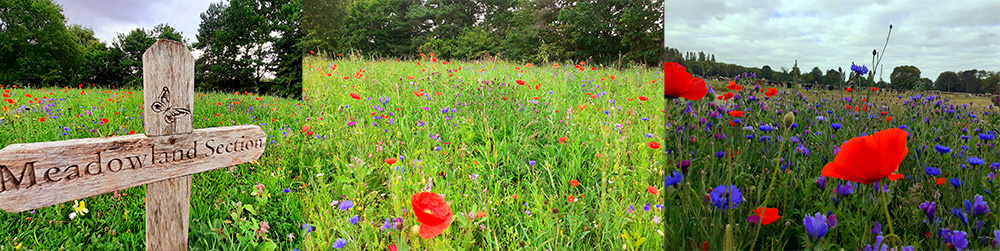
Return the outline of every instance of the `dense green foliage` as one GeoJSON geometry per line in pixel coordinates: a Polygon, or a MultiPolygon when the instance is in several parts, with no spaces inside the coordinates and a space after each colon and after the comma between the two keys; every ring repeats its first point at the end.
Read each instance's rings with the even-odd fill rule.
{"type": "Polygon", "coordinates": [[[67,24],[62,13],[62,7],[50,0],[0,0],[0,43],[0,84],[59,87],[84,85],[106,87],[139,87],[142,83],[142,55],[158,38],[179,41],[203,52],[197,63],[196,87],[202,90],[240,90],[275,94],[288,97],[299,97],[301,93],[301,57],[299,21],[301,14],[301,0],[263,0],[257,1],[237,0],[214,3],[203,15],[196,44],[191,45],[181,32],[166,24],[160,24],[151,29],[138,28],[119,35],[109,45],[96,38],[92,29],[75,24],[67,24]]]}
{"type": "Polygon", "coordinates": [[[663,26],[662,0],[588,1],[566,0],[429,0],[425,1],[405,0],[306,0],[303,5],[304,50],[321,53],[342,54],[353,50],[361,54],[383,57],[414,57],[418,54],[431,54],[445,60],[501,59],[537,63],[568,60],[584,60],[599,64],[657,64],[661,53],[663,26]]]}
{"type": "Polygon", "coordinates": [[[301,36],[299,27],[301,0],[232,0],[227,2],[213,3],[206,12],[201,15],[202,21],[199,27],[198,40],[193,46],[205,53],[196,62],[196,79],[201,84],[215,89],[228,90],[250,90],[263,93],[273,93],[284,96],[301,97],[301,57],[299,43],[301,36]]]}

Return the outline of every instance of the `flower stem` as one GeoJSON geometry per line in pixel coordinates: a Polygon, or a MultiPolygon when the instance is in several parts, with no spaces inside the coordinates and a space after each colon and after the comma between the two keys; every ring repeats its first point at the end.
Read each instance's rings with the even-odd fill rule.
{"type": "MultiPolygon", "coordinates": [[[[777,179],[778,170],[780,169],[780,165],[781,163],[780,159],[783,153],[784,147],[785,146],[784,141],[787,137],[788,133],[790,129],[790,125],[782,125],[786,127],[785,128],[779,150],[778,159],[777,163],[772,175],[772,179],[765,197],[765,199],[761,207],[766,207],[768,201],[777,179]]],[[[760,230],[762,226],[758,221],[753,241],[751,242],[751,246],[749,250],[753,250],[759,235],[760,230]]]]}
{"type": "Polygon", "coordinates": [[[881,196],[883,203],[883,207],[886,218],[887,224],[888,229],[890,234],[886,237],[887,239],[891,238],[893,239],[893,243],[896,244],[896,247],[899,247],[900,243],[898,242],[900,241],[899,237],[895,235],[893,230],[892,223],[888,209],[887,204],[886,196],[886,192],[877,190],[881,190],[881,187],[878,187],[877,186],[876,191],[881,192],[881,196]]]}

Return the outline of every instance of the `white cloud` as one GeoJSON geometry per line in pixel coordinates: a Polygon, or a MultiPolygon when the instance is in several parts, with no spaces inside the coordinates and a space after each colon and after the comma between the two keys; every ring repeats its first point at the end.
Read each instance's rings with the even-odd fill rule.
{"type": "Polygon", "coordinates": [[[94,29],[95,35],[104,42],[110,44],[118,33],[126,33],[136,28],[153,29],[157,24],[165,23],[179,30],[191,43],[195,42],[198,26],[201,20],[199,15],[206,10],[210,4],[220,0],[161,0],[143,1],[121,0],[54,0],[63,7],[63,13],[66,17],[68,23],[80,24],[94,29]]]}
{"type": "Polygon", "coordinates": [[[796,59],[804,72],[817,65],[824,71],[841,67],[847,69],[853,62],[871,67],[871,50],[876,49],[882,51],[889,23],[893,25],[892,34],[882,62],[885,71],[883,77],[887,82],[892,68],[902,65],[913,65],[921,69],[922,76],[934,80],[940,72],[974,69],[1000,70],[1000,1],[988,0],[954,2],[950,1],[913,1],[891,0],[867,1],[858,0],[824,1],[795,0],[733,1],[707,1],[667,0],[665,14],[665,45],[683,51],[703,51],[714,54],[719,61],[754,67],[769,65],[776,70],[782,67],[790,68],[796,59]]]}

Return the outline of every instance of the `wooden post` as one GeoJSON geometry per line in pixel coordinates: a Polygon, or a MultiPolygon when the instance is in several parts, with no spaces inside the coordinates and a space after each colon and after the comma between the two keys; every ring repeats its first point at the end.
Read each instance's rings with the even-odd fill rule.
{"type": "MultiPolygon", "coordinates": [[[[194,58],[182,43],[160,39],[143,54],[143,75],[145,136],[157,136],[187,134],[193,131],[192,111],[194,96],[194,58]]],[[[186,175],[147,184],[145,205],[146,211],[146,250],[186,250],[188,245],[191,175],[186,175]]]]}
{"type": "Polygon", "coordinates": [[[183,44],[167,40],[158,40],[143,56],[145,135],[131,135],[101,138],[93,138],[9,145],[0,150],[0,208],[7,212],[20,212],[49,206],[146,184],[146,250],[186,250],[189,224],[191,174],[257,160],[265,150],[266,135],[259,126],[246,125],[193,130],[194,59],[183,44]]]}

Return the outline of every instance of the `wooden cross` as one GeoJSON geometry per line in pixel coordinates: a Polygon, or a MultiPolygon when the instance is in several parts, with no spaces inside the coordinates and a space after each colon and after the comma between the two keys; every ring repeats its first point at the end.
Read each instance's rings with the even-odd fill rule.
{"type": "Polygon", "coordinates": [[[194,76],[194,59],[186,47],[178,42],[160,39],[143,54],[144,124],[146,134],[9,145],[0,150],[0,208],[7,212],[18,212],[50,206],[146,184],[146,250],[187,250],[191,186],[191,174],[257,160],[265,149],[266,135],[258,125],[246,125],[193,130],[194,76]]]}

